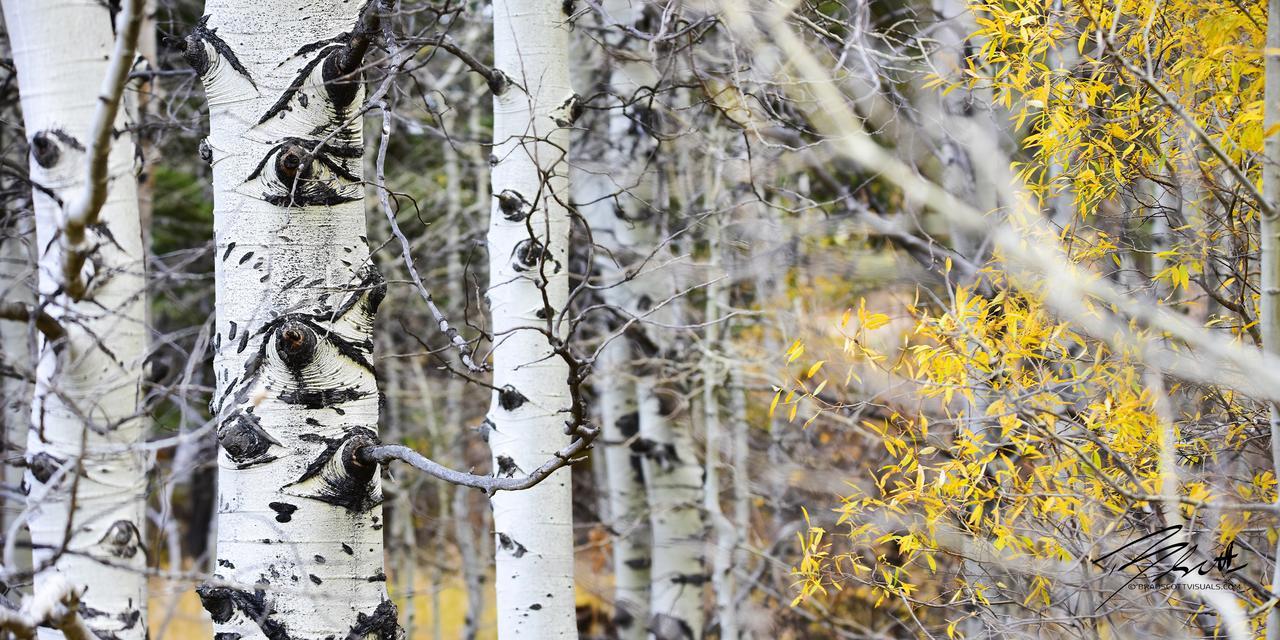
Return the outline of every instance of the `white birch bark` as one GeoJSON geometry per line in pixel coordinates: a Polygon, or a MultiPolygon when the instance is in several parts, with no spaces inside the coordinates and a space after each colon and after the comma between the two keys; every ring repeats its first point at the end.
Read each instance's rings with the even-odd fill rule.
{"type": "MultiPolygon", "coordinates": [[[[90,178],[85,148],[91,148],[95,118],[107,116],[98,92],[105,86],[116,39],[114,17],[106,5],[92,0],[4,0],[3,7],[18,75],[26,132],[31,147],[30,178],[41,187],[33,190],[39,266],[39,292],[49,314],[61,320],[68,335],[57,347],[41,338],[31,423],[27,444],[29,519],[37,594],[65,580],[75,592],[83,592],[81,618],[88,629],[100,636],[140,640],[146,636],[146,550],[141,532],[145,526],[146,457],[132,448],[145,436],[145,422],[139,414],[140,382],[146,340],[144,256],[139,225],[132,146],[126,137],[111,146],[106,163],[107,198],[86,238],[91,256],[80,277],[88,286],[83,300],[76,302],[62,294],[65,243],[57,242],[70,205],[80,199],[90,178]]],[[[126,109],[117,111],[113,128],[127,129],[126,109]]],[[[40,638],[62,638],[60,631],[40,629],[40,638]]]]}
{"type": "MultiPolygon", "coordinates": [[[[33,386],[25,377],[33,371],[34,323],[0,320],[0,375],[0,463],[3,467],[2,479],[6,490],[21,488],[24,473],[23,459],[32,413],[33,386]]],[[[33,220],[29,211],[21,211],[14,208],[0,223],[0,299],[30,306],[35,304],[34,286],[35,261],[33,220]]],[[[10,535],[19,537],[14,541],[15,561],[14,570],[26,570],[31,568],[30,546],[20,516],[25,509],[24,500],[11,499],[7,496],[0,503],[0,540],[7,542],[10,535]]]]}
{"type": "MultiPolygon", "coordinates": [[[[654,268],[665,261],[661,256],[645,261],[659,245],[659,215],[652,202],[657,202],[655,178],[647,160],[655,143],[644,123],[656,118],[643,102],[612,107],[604,136],[593,136],[593,143],[602,148],[581,161],[582,184],[575,199],[591,223],[594,241],[606,249],[598,259],[606,283],[605,300],[628,317],[638,319],[626,331],[628,366],[634,379],[636,410],[636,434],[605,421],[606,447],[626,433],[630,452],[641,454],[640,476],[619,474],[614,463],[605,461],[611,468],[609,489],[623,505],[643,495],[650,530],[614,540],[625,565],[615,564],[619,586],[643,580],[643,557],[649,557],[647,612],[638,628],[619,626],[619,634],[628,637],[646,636],[660,640],[702,637],[704,622],[702,605],[705,577],[703,552],[702,477],[689,430],[673,426],[670,415],[676,410],[675,393],[660,383],[666,340],[649,323],[675,324],[677,315],[669,304],[654,310],[672,294],[670,273],[654,268]],[[643,544],[646,536],[652,543],[647,554],[633,545],[643,544]]],[[[657,76],[647,43],[631,40],[625,30],[640,20],[645,5],[631,0],[610,0],[603,5],[607,31],[603,36],[611,51],[625,52],[612,62],[607,88],[624,102],[656,84],[657,76]]],[[[632,587],[630,597],[640,597],[639,589],[632,587]]],[[[604,353],[605,363],[614,356],[604,353]]]]}
{"type": "MultiPolygon", "coordinates": [[[[710,578],[714,600],[714,618],[719,630],[719,640],[737,640],[739,631],[734,596],[736,587],[733,572],[733,555],[738,545],[738,538],[733,525],[722,509],[720,498],[721,489],[720,474],[721,459],[727,438],[721,423],[717,392],[725,383],[717,360],[709,355],[704,355],[702,365],[702,403],[705,441],[703,502],[705,511],[712,528],[712,552],[710,578]]],[[[725,292],[719,281],[715,280],[707,286],[704,322],[708,323],[705,332],[704,348],[709,351],[723,353],[718,318],[725,301],[725,292]]],[[[709,220],[708,236],[711,256],[712,278],[718,278],[721,224],[719,217],[709,220]]]]}
{"type": "Polygon", "coordinates": [[[211,130],[201,150],[213,167],[216,252],[215,414],[218,420],[219,458],[217,566],[213,579],[197,590],[220,635],[277,640],[397,638],[396,608],[385,591],[380,479],[375,465],[361,464],[354,451],[377,437],[379,396],[372,363],[372,319],[386,288],[368,253],[363,203],[361,118],[353,115],[363,99],[355,69],[367,44],[360,19],[361,3],[338,0],[208,0],[203,18],[186,39],[186,58],[205,84],[211,130]]]}
{"type": "Polygon", "coordinates": [[[603,456],[606,472],[606,491],[609,507],[609,527],[613,533],[614,623],[619,640],[642,639],[646,636],[652,543],[644,492],[643,461],[637,450],[639,422],[634,383],[626,374],[629,348],[625,340],[618,338],[603,346],[597,359],[598,392],[603,446],[603,456]]]}
{"type": "MultiPolygon", "coordinates": [[[[495,389],[490,409],[488,438],[497,475],[515,476],[536,469],[569,441],[564,429],[570,407],[567,363],[554,352],[552,342],[561,340],[565,332],[562,317],[568,298],[568,246],[569,234],[567,160],[569,133],[577,100],[569,81],[567,25],[560,0],[498,0],[494,1],[494,67],[511,80],[494,98],[492,188],[495,195],[488,235],[490,281],[487,293],[494,337],[493,360],[495,389]]],[[[577,637],[574,601],[571,473],[563,468],[532,489],[499,493],[492,498],[495,539],[499,639],[532,638],[540,640],[577,637]]]]}
{"type": "MultiPolygon", "coordinates": [[[[647,637],[652,539],[645,489],[636,386],[630,364],[638,351],[627,334],[612,337],[600,348],[593,370],[593,382],[597,392],[602,436],[595,445],[602,453],[606,477],[605,490],[612,541],[614,628],[619,640],[639,640],[647,637]]],[[[633,258],[633,231],[626,216],[644,210],[642,199],[652,178],[645,175],[645,158],[653,148],[646,131],[632,125],[631,114],[624,105],[614,105],[606,112],[591,112],[575,154],[574,201],[592,228],[592,237],[599,246],[594,266],[607,286],[602,293],[607,303],[629,311],[635,304],[623,271],[633,258]]],[[[608,30],[599,37],[606,46],[601,57],[586,51],[578,67],[587,71],[587,82],[603,84],[607,91],[624,98],[655,78],[651,65],[642,57],[628,64],[614,55],[630,43],[621,25],[634,23],[641,9],[626,0],[609,0],[603,4],[603,26],[608,30]]]]}

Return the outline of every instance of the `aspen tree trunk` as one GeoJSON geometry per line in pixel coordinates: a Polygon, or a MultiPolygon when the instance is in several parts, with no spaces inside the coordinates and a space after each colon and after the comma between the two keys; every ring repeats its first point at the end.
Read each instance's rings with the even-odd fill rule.
{"type": "MultiPolygon", "coordinates": [[[[2,479],[5,487],[20,488],[24,474],[23,458],[32,416],[33,385],[24,377],[33,372],[33,342],[35,327],[30,322],[0,321],[0,365],[13,373],[0,372],[0,463],[3,467],[2,479]]],[[[30,212],[15,208],[0,220],[0,300],[34,306],[35,236],[30,212]]],[[[0,504],[0,540],[7,542],[10,535],[19,537],[13,542],[16,555],[14,570],[29,569],[31,565],[28,539],[18,518],[25,506],[22,500],[5,499],[0,504]]]]}
{"type": "MultiPolygon", "coordinates": [[[[116,41],[114,15],[106,5],[92,0],[3,0],[3,10],[13,52],[29,146],[31,180],[47,188],[33,190],[39,260],[39,291],[47,312],[61,320],[68,335],[58,345],[40,339],[25,482],[32,511],[28,520],[36,568],[52,562],[35,575],[35,591],[66,580],[83,591],[81,615],[86,625],[100,636],[140,640],[146,636],[146,551],[141,531],[145,526],[146,455],[131,448],[145,437],[145,422],[139,414],[140,384],[145,346],[145,256],[141,243],[132,147],[125,136],[109,149],[106,167],[107,190],[96,228],[87,230],[85,239],[92,250],[82,277],[88,286],[81,301],[62,295],[64,246],[58,239],[66,212],[61,204],[79,201],[90,179],[86,149],[93,149],[94,120],[108,115],[99,90],[115,86],[107,78],[116,41]]],[[[127,129],[126,108],[116,111],[115,130],[127,129]]],[[[40,638],[62,637],[57,631],[40,630],[40,638]]]]}
{"type": "MultiPolygon", "coordinates": [[[[490,281],[487,293],[493,328],[494,392],[490,409],[488,438],[496,474],[513,476],[533,470],[569,441],[564,430],[571,406],[567,363],[552,351],[567,329],[561,319],[568,299],[568,249],[569,233],[567,163],[570,127],[578,101],[569,83],[568,36],[564,3],[557,0],[498,0],[494,2],[494,66],[510,80],[503,91],[495,91],[491,186],[495,195],[488,234],[490,281]]],[[[499,639],[530,638],[541,640],[577,637],[574,594],[571,470],[561,469],[532,489],[493,495],[499,639]]]]}
{"type": "Polygon", "coordinates": [[[614,536],[613,547],[614,597],[614,622],[619,640],[645,638],[651,558],[651,538],[645,504],[642,458],[635,449],[639,428],[634,383],[623,373],[629,361],[627,342],[618,337],[604,346],[598,357],[599,396],[609,509],[609,526],[614,536]]]}
{"type": "MultiPolygon", "coordinates": [[[[636,387],[631,362],[644,353],[632,330],[611,338],[598,352],[593,378],[598,395],[602,436],[595,445],[601,449],[606,475],[605,490],[612,541],[614,627],[619,640],[640,640],[648,636],[650,575],[653,547],[645,487],[644,465],[636,387]]],[[[635,258],[635,234],[644,234],[631,223],[638,217],[647,217],[648,207],[644,200],[652,194],[652,177],[645,174],[647,159],[654,149],[648,130],[634,124],[645,119],[639,110],[612,104],[608,111],[592,111],[581,142],[574,180],[575,203],[590,225],[593,239],[601,248],[595,253],[595,267],[606,287],[602,293],[608,305],[634,312],[637,299],[623,273],[635,258]]],[[[642,85],[651,84],[655,77],[650,63],[642,58],[633,62],[592,59],[587,51],[579,68],[597,70],[588,81],[600,85],[624,101],[642,85]]],[[[639,8],[626,0],[609,0],[604,3],[604,56],[628,48],[632,43],[622,26],[633,24],[640,16],[639,8]]]]}
{"type": "MultiPolygon", "coordinates": [[[[681,326],[687,316],[684,297],[675,295],[682,287],[670,269],[653,269],[634,280],[635,302],[631,309],[653,325],[648,350],[639,362],[637,386],[641,447],[645,454],[644,469],[653,540],[649,632],[654,640],[702,639],[705,625],[703,602],[707,579],[704,554],[706,527],[703,510],[703,469],[697,458],[691,416],[681,388],[671,382],[683,350],[666,327],[681,326]]],[[[651,202],[662,207],[671,202],[672,183],[683,180],[680,192],[688,203],[699,190],[693,184],[689,145],[674,144],[669,152],[673,158],[659,175],[651,202]]],[[[634,255],[644,256],[660,245],[658,239],[672,232],[665,217],[653,215],[643,223],[647,241],[630,244],[634,255]]],[[[688,91],[677,91],[677,109],[690,106],[688,91]]],[[[654,264],[660,264],[674,257],[668,250],[659,252],[654,264]]]]}
{"type": "MultiPolygon", "coordinates": [[[[723,511],[720,501],[721,486],[720,477],[721,458],[726,438],[721,422],[717,391],[725,383],[718,363],[712,355],[704,355],[702,365],[703,389],[702,400],[705,441],[703,502],[707,517],[712,527],[712,563],[710,577],[714,599],[714,617],[719,630],[719,640],[738,640],[738,625],[734,600],[733,555],[738,542],[733,525],[723,511]]],[[[704,349],[723,352],[718,318],[724,305],[725,292],[720,282],[714,281],[708,285],[704,323],[708,323],[704,335],[704,349]]],[[[708,222],[709,249],[711,256],[712,278],[719,278],[719,260],[721,224],[719,217],[708,222]]]]}
{"type": "MultiPolygon", "coordinates": [[[[475,492],[468,487],[454,486],[453,491],[453,511],[467,603],[461,635],[462,640],[476,640],[486,605],[489,550],[486,543],[490,531],[490,510],[477,501],[475,492]]],[[[461,256],[464,226],[471,216],[464,216],[451,222],[448,233],[446,270],[448,299],[452,308],[460,308],[466,297],[463,266],[461,256]]],[[[478,216],[489,210],[488,165],[480,152],[471,158],[476,199],[468,213],[478,216]]],[[[464,424],[463,398],[465,385],[458,376],[450,376],[446,384],[445,424],[459,427],[464,424]]],[[[456,435],[455,449],[459,463],[465,468],[470,466],[468,459],[470,438],[464,432],[456,435]]],[[[474,136],[481,132],[481,109],[474,105],[468,114],[467,131],[474,136]]],[[[486,89],[479,76],[473,76],[473,87],[478,94],[486,89]]],[[[452,147],[446,146],[446,153],[452,153],[452,147]]]]}
{"type": "Polygon", "coordinates": [[[213,166],[216,251],[215,412],[219,445],[217,568],[213,579],[197,590],[219,633],[231,637],[300,640],[394,638],[399,634],[395,605],[387,598],[383,566],[382,497],[378,469],[357,459],[356,449],[375,440],[380,402],[372,361],[372,320],[386,289],[366,246],[362,182],[361,86],[356,71],[369,41],[359,15],[362,3],[339,0],[207,0],[205,16],[187,37],[185,56],[206,87],[211,131],[200,149],[213,166]]]}
{"type": "MultiPolygon", "coordinates": [[[[1263,179],[1263,193],[1268,208],[1261,215],[1259,268],[1261,276],[1260,315],[1259,320],[1263,341],[1263,350],[1273,354],[1280,353],[1280,133],[1273,132],[1264,142],[1263,179]]],[[[1267,0],[1268,12],[1265,57],[1264,131],[1272,131],[1280,122],[1280,0],[1267,0]]],[[[1280,407],[1273,403],[1270,408],[1270,429],[1273,463],[1280,477],[1280,407]]],[[[1273,608],[1268,615],[1266,630],[1267,640],[1280,640],[1280,610],[1273,608]]],[[[1277,555],[1271,585],[1280,585],[1280,556],[1277,555]]],[[[1276,543],[1276,550],[1280,553],[1280,542],[1276,543]]]]}

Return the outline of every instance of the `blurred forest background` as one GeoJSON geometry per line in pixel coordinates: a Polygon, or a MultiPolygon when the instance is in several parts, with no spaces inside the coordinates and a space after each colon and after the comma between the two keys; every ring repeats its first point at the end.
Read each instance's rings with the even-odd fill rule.
{"type": "MultiPolygon", "coordinates": [[[[622,620],[647,620],[639,638],[1276,637],[1276,493],[1277,308],[1276,207],[1280,207],[1280,82],[1278,8],[1252,0],[740,0],[564,0],[561,10],[574,96],[564,102],[570,225],[567,345],[587,367],[579,392],[601,433],[571,469],[576,624],[581,638],[636,637],[622,620]],[[670,635],[646,611],[625,611],[658,558],[687,563],[679,596],[703,618],[670,635]],[[636,429],[650,399],[674,435],[658,443],[636,429]],[[681,469],[686,485],[654,487],[650,469],[681,469]],[[692,522],[690,532],[662,538],[670,514],[692,522]]],[[[473,0],[377,1],[382,23],[365,60],[364,187],[369,249],[388,286],[373,332],[382,442],[403,444],[453,469],[498,475],[484,436],[498,393],[483,366],[495,341],[487,298],[489,216],[525,205],[493,192],[494,7],[473,0]],[[419,293],[426,290],[465,346],[457,349],[419,293]]],[[[145,540],[151,639],[213,636],[195,587],[216,572],[219,449],[215,397],[215,186],[203,139],[210,133],[203,87],[181,44],[206,13],[199,0],[149,0],[139,51],[151,61],[133,69],[135,164],[146,253],[146,348],[142,401],[148,456],[145,540]]],[[[386,586],[408,638],[498,638],[493,555],[501,552],[486,494],[396,464],[382,468],[386,586]]],[[[4,516],[7,600],[17,603],[32,581],[20,566],[26,472],[37,299],[29,132],[24,132],[14,58],[0,41],[0,294],[3,298],[4,516]]]]}

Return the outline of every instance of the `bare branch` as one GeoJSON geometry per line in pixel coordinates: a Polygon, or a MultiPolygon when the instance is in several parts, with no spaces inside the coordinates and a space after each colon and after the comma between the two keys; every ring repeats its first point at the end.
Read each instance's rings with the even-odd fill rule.
{"type": "Polygon", "coordinates": [[[63,233],[64,250],[62,267],[66,293],[74,300],[80,300],[86,292],[81,273],[86,256],[84,244],[86,228],[95,224],[108,194],[108,163],[114,131],[114,125],[133,64],[142,22],[144,0],[126,0],[119,19],[121,24],[107,72],[100,90],[86,154],[86,185],[67,210],[63,233]]]}
{"type": "Polygon", "coordinates": [[[0,306],[0,319],[24,322],[30,322],[34,319],[36,327],[52,342],[58,342],[66,336],[66,332],[57,319],[33,305],[19,302],[2,302],[0,306]]]}
{"type": "Polygon", "coordinates": [[[516,491],[534,487],[558,470],[580,460],[580,454],[589,448],[598,433],[598,429],[589,425],[577,428],[577,437],[567,446],[556,452],[553,457],[533,471],[522,477],[505,477],[482,475],[458,471],[439,464],[408,447],[400,445],[374,445],[361,448],[356,453],[357,459],[367,463],[387,463],[394,460],[406,463],[435,477],[457,485],[480,489],[490,496],[499,491],[516,491]]]}

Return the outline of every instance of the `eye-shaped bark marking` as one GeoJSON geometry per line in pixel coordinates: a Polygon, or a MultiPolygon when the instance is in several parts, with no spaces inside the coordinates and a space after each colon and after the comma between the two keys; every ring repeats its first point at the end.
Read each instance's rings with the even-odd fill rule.
{"type": "Polygon", "coordinates": [[[499,532],[497,535],[500,548],[511,553],[516,558],[520,558],[528,552],[528,549],[523,545],[504,533],[499,532]]]}
{"type": "Polygon", "coordinates": [[[239,411],[221,423],[217,431],[217,436],[220,444],[227,453],[229,458],[241,469],[275,460],[276,456],[267,455],[271,446],[280,444],[261,427],[259,419],[250,408],[239,411]]]}
{"type": "Polygon", "coordinates": [[[522,406],[527,401],[527,397],[521,393],[511,385],[506,385],[498,393],[499,404],[504,410],[513,411],[522,406]]]}
{"type": "MultiPolygon", "coordinates": [[[[515,271],[522,272],[537,270],[542,262],[553,259],[551,252],[545,248],[543,244],[537,240],[530,238],[526,238],[518,243],[513,251],[512,258],[512,266],[515,271]]],[[[558,261],[553,267],[552,273],[558,273],[560,269],[558,261]]]]}
{"type": "Polygon", "coordinates": [[[503,218],[512,222],[520,222],[529,217],[533,206],[518,192],[510,189],[505,189],[495,197],[499,200],[499,208],[503,214],[503,218]]]}
{"type": "Polygon", "coordinates": [[[202,584],[196,590],[203,606],[215,623],[222,624],[230,622],[238,613],[257,626],[269,640],[289,640],[289,635],[283,625],[270,617],[273,612],[266,600],[265,592],[258,588],[251,593],[245,590],[202,584]]]}
{"type": "Polygon", "coordinates": [[[67,461],[46,452],[39,452],[34,455],[28,460],[27,465],[33,478],[42,484],[47,484],[52,477],[67,461]]]}
{"type": "Polygon", "coordinates": [[[36,133],[32,138],[30,145],[32,157],[41,168],[49,169],[56,165],[63,155],[60,147],[64,146],[81,152],[85,151],[85,147],[73,136],[61,129],[49,129],[36,133]]]}
{"type": "Polygon", "coordinates": [[[359,200],[364,196],[361,190],[360,163],[363,154],[362,147],[331,141],[322,145],[322,141],[291,137],[283,140],[268,151],[248,177],[247,181],[258,179],[264,184],[263,199],[272,205],[284,207],[330,206],[359,200]]]}
{"type": "Polygon", "coordinates": [[[132,558],[140,552],[147,556],[147,551],[139,530],[133,522],[126,520],[116,520],[98,542],[98,547],[110,555],[119,558],[132,558]]]}
{"type": "Polygon", "coordinates": [[[217,30],[206,27],[211,16],[205,14],[184,40],[169,40],[171,44],[184,52],[184,57],[192,68],[201,76],[206,75],[211,67],[211,62],[203,43],[206,43],[238,73],[248,80],[253,87],[257,89],[256,83],[249,72],[240,61],[229,45],[217,35],[217,30]]]}
{"type": "MultiPolygon", "coordinates": [[[[375,371],[370,357],[373,347],[372,340],[368,337],[378,307],[386,292],[386,282],[374,266],[370,265],[361,270],[361,284],[335,309],[329,312],[309,314],[299,313],[283,315],[267,323],[254,332],[242,331],[241,340],[247,344],[251,334],[265,336],[259,343],[257,352],[246,360],[243,374],[237,381],[226,385],[229,390],[218,402],[214,410],[248,402],[253,391],[263,382],[262,378],[269,362],[278,361],[289,371],[293,387],[281,390],[278,397],[285,403],[303,405],[312,409],[324,408],[364,397],[374,391],[351,387],[317,387],[311,377],[322,377],[314,368],[317,364],[317,352],[326,351],[325,358],[341,357],[349,360],[371,373],[375,371]]],[[[246,448],[246,456],[262,455],[261,444],[246,448]]],[[[331,359],[321,364],[332,365],[331,359]]]]}
{"type": "MultiPolygon", "coordinates": [[[[319,53],[304,65],[295,76],[293,80],[277,100],[263,115],[257,124],[261,125],[282,112],[289,109],[289,104],[305,83],[317,66],[324,62],[330,55],[345,47],[345,44],[337,43],[332,43],[319,46],[319,53]]],[[[298,53],[302,54],[309,53],[308,47],[304,46],[298,53]]],[[[337,40],[344,36],[340,36],[332,40],[337,40]]],[[[321,44],[314,43],[309,47],[321,44]]]]}
{"type": "Polygon", "coordinates": [[[275,349],[277,354],[287,367],[296,372],[301,370],[314,358],[317,346],[317,334],[309,324],[297,319],[289,319],[279,325],[275,332],[275,349]]]}
{"type": "Polygon", "coordinates": [[[303,436],[303,440],[324,443],[324,448],[308,466],[300,478],[284,487],[286,493],[343,507],[354,513],[362,513],[382,503],[381,487],[376,481],[377,465],[363,462],[358,455],[359,449],[378,444],[378,439],[371,430],[361,427],[351,427],[342,438],[329,439],[317,435],[303,436]]]}

